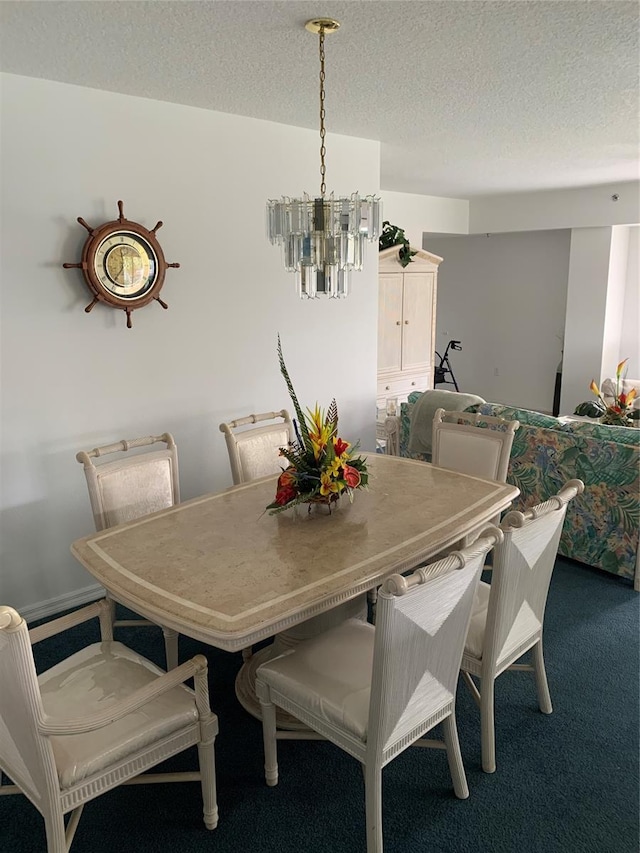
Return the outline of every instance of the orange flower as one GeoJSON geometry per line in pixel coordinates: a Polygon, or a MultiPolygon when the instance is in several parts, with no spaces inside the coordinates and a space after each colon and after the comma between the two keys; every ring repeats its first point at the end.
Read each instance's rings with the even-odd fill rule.
{"type": "Polygon", "coordinates": [[[628,360],[628,358],[626,358],[618,364],[616,372],[616,375],[617,379],[620,379],[622,375],[622,372],[628,360]]]}
{"type": "Polygon", "coordinates": [[[296,473],[295,468],[291,467],[285,469],[279,477],[277,487],[278,489],[282,488],[286,488],[295,487],[295,479],[294,474],[296,473]]]}

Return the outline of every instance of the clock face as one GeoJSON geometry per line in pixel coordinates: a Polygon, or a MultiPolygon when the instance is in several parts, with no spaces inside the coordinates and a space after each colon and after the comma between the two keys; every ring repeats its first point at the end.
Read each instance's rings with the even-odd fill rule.
{"type": "Polygon", "coordinates": [[[98,284],[111,294],[121,300],[132,301],[144,297],[155,284],[158,274],[158,258],[151,244],[140,235],[134,232],[122,230],[113,232],[103,239],[95,250],[93,265],[98,284]]]}

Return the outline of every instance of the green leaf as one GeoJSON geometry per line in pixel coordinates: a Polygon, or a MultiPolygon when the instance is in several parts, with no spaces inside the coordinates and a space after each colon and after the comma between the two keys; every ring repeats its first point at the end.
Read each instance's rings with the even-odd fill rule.
{"type": "Polygon", "coordinates": [[[404,269],[411,261],[413,255],[417,254],[417,251],[411,251],[409,241],[406,237],[404,230],[386,221],[383,224],[383,230],[379,239],[379,251],[386,249],[399,244],[403,247],[399,252],[398,259],[404,269]]]}

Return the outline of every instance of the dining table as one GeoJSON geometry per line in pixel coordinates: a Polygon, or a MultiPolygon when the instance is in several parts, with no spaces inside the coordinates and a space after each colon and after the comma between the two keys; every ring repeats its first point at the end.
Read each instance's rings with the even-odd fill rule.
{"type": "MultiPolygon", "coordinates": [[[[71,544],[72,554],[114,599],[153,622],[229,652],[241,651],[272,636],[284,638],[311,624],[317,632],[338,613],[343,619],[359,610],[365,593],[378,587],[390,574],[410,571],[477,530],[510,505],[520,492],[515,486],[462,474],[423,462],[376,453],[364,454],[369,472],[368,485],[332,505],[301,505],[272,515],[266,508],[274,499],[277,477],[270,476],[201,496],[131,521],[82,537],[71,544]]],[[[244,662],[235,684],[240,704],[256,717],[261,715],[252,684],[258,662],[269,656],[268,647],[244,662]]]]}

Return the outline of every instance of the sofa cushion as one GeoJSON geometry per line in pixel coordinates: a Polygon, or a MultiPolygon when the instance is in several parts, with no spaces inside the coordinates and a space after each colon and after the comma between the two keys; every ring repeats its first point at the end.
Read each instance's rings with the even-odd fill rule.
{"type": "Polygon", "coordinates": [[[493,403],[484,403],[478,407],[477,411],[482,414],[510,419],[516,419],[522,424],[528,424],[550,429],[558,429],[562,427],[559,421],[553,416],[529,410],[493,403]]]}

